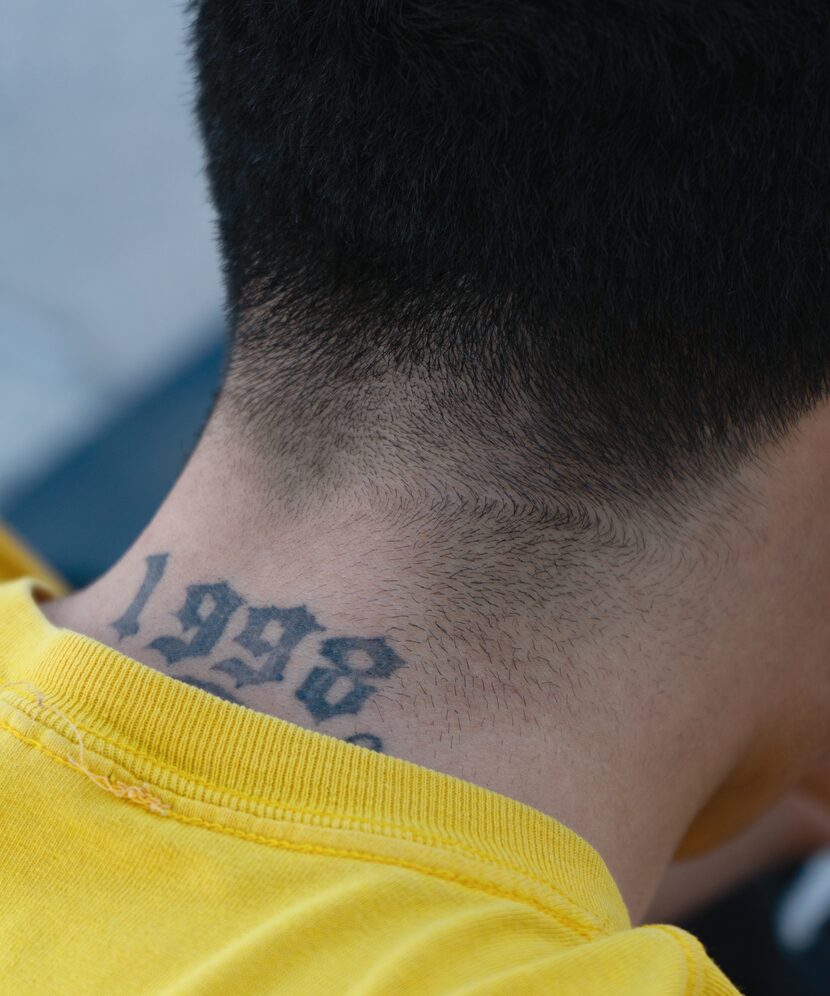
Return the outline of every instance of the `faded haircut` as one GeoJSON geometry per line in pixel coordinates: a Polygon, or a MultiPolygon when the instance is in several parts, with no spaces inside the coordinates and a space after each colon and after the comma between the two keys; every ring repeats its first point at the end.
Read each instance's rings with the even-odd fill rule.
{"type": "Polygon", "coordinates": [[[830,366],[830,282],[828,278],[830,123],[830,6],[817,2],[731,0],[727,3],[513,0],[198,0],[191,4],[198,112],[222,250],[232,346],[226,396],[267,457],[292,465],[296,487],[333,487],[349,474],[408,477],[408,492],[480,495],[508,508],[595,519],[599,509],[677,508],[700,481],[715,480],[782,433],[827,395],[830,366]]]}

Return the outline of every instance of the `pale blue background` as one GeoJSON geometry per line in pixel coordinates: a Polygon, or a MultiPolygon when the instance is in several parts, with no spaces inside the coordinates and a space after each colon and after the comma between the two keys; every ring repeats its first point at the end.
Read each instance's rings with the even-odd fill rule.
{"type": "Polygon", "coordinates": [[[216,335],[220,319],[221,294],[211,215],[201,171],[201,155],[191,114],[183,5],[159,0],[81,0],[0,0],[0,413],[0,506],[20,484],[37,476],[129,402],[197,356],[216,335]]]}

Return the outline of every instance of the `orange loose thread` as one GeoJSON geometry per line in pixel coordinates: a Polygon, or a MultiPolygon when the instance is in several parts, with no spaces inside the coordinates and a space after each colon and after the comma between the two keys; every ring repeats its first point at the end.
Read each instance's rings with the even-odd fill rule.
{"type": "Polygon", "coordinates": [[[159,815],[167,815],[171,806],[153,795],[147,782],[140,785],[131,785],[119,780],[114,780],[105,775],[92,771],[86,764],[83,740],[80,730],[62,711],[55,706],[46,703],[44,694],[33,684],[24,681],[6,682],[0,687],[0,691],[10,686],[24,686],[36,697],[38,708],[49,708],[63,719],[73,730],[78,740],[78,760],[68,755],[66,759],[67,763],[81,772],[98,787],[119,798],[123,798],[159,815]]]}

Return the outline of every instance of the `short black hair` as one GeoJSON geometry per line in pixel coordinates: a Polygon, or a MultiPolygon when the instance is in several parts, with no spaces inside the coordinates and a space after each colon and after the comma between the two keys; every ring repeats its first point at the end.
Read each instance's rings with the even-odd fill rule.
{"type": "Polygon", "coordinates": [[[302,382],[291,398],[295,422],[356,420],[366,383],[397,378],[440,383],[440,397],[476,424],[479,412],[506,426],[519,406],[532,427],[509,436],[519,445],[530,438],[541,479],[571,502],[612,501],[635,505],[693,475],[719,471],[777,437],[827,395],[830,381],[830,283],[828,273],[830,126],[830,5],[789,0],[583,0],[196,0],[191,6],[198,111],[221,240],[238,386],[234,396],[250,417],[272,427],[291,416],[284,404],[286,385],[302,382]]]}

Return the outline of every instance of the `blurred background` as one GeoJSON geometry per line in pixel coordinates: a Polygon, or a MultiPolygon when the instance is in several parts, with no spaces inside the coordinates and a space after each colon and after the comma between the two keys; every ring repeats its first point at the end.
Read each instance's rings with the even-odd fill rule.
{"type": "Polygon", "coordinates": [[[0,422],[0,514],[17,525],[76,584],[107,567],[128,544],[174,476],[202,420],[219,373],[221,342],[221,286],[197,135],[191,115],[183,4],[162,1],[90,0],[78,5],[38,0],[3,0],[0,36],[0,125],[3,137],[0,180],[0,390],[5,416],[0,422]]]}
{"type": "MultiPolygon", "coordinates": [[[[0,122],[4,149],[0,162],[0,429],[0,515],[74,585],[83,585],[110,567],[150,518],[183,464],[210,408],[222,365],[221,284],[199,144],[190,111],[191,91],[186,51],[184,5],[163,0],[89,0],[77,5],[45,0],[2,0],[0,22],[0,122]]],[[[762,877],[688,922],[734,982],[746,993],[794,996],[830,993],[830,859],[820,854],[810,862],[762,877]]]]}

